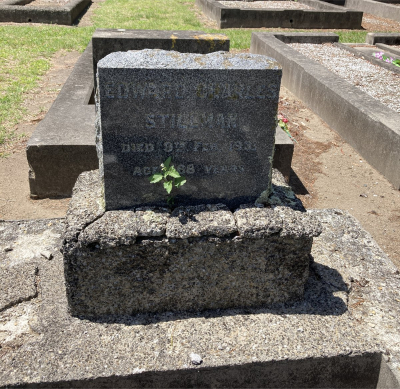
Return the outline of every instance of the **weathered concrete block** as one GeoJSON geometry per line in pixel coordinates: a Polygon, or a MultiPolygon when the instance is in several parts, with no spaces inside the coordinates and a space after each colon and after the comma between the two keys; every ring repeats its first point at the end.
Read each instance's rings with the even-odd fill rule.
{"type": "Polygon", "coordinates": [[[230,207],[236,207],[240,204],[254,201],[270,184],[275,135],[276,117],[281,75],[280,65],[274,59],[263,56],[244,54],[235,55],[219,52],[205,55],[156,50],[145,50],[133,52],[111,54],[98,62],[97,139],[100,169],[104,179],[105,206],[108,211],[140,205],[160,205],[165,203],[165,192],[162,185],[150,185],[149,176],[160,170],[160,164],[171,156],[178,171],[188,179],[175,198],[182,204],[224,203],[230,207]]]}
{"type": "Polygon", "coordinates": [[[91,2],[90,0],[71,0],[61,7],[42,6],[26,7],[32,0],[6,0],[0,3],[0,22],[31,23],[42,23],[68,25],[72,25],[74,21],[91,2]]]}
{"type": "Polygon", "coordinates": [[[345,0],[345,6],[346,8],[355,10],[360,11],[396,21],[400,21],[400,9],[394,0],[389,1],[391,4],[384,2],[380,1],[366,0],[345,0]]]}
{"type": "Polygon", "coordinates": [[[196,0],[196,5],[207,16],[217,22],[218,28],[222,29],[227,28],[259,28],[263,27],[272,28],[279,28],[328,29],[360,29],[362,20],[362,12],[357,11],[321,1],[313,0],[299,0],[299,2],[314,8],[312,9],[247,9],[238,7],[234,8],[226,6],[216,0],[196,0]]]}
{"type": "Polygon", "coordinates": [[[66,231],[63,248],[68,301],[71,314],[94,317],[112,314],[130,315],[135,313],[263,306],[302,298],[309,270],[309,255],[314,237],[320,233],[320,224],[305,212],[301,212],[284,205],[289,205],[296,209],[301,207],[280,176],[278,185],[273,184],[276,208],[259,208],[254,206],[244,206],[232,213],[224,204],[190,206],[177,208],[171,213],[164,209],[141,208],[124,211],[105,211],[102,207],[101,182],[97,171],[83,173],[77,182],[66,221],[66,231]]]}

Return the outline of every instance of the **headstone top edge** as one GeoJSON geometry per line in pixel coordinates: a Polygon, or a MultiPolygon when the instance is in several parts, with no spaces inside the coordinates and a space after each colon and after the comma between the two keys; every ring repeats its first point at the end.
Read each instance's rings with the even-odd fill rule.
{"type": "Polygon", "coordinates": [[[233,54],[228,52],[220,51],[207,54],[182,53],[174,51],[170,51],[157,49],[145,49],[141,50],[124,52],[115,52],[108,55],[98,62],[98,69],[116,68],[139,69],[183,69],[228,70],[281,70],[281,65],[274,59],[263,55],[244,53],[233,54]]]}

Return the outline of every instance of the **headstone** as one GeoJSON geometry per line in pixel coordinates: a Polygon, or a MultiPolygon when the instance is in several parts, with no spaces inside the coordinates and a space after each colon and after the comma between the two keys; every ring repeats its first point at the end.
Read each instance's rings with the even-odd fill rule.
{"type": "Polygon", "coordinates": [[[132,207],[139,205],[165,205],[166,193],[161,185],[149,183],[149,176],[160,170],[160,166],[169,156],[181,175],[186,177],[187,183],[177,191],[175,203],[180,205],[208,203],[224,203],[232,208],[253,201],[270,186],[277,108],[281,76],[281,67],[275,60],[261,55],[216,52],[207,55],[158,50],[144,50],[138,51],[113,53],[98,62],[97,121],[97,141],[100,169],[103,180],[106,211],[132,207]]]}

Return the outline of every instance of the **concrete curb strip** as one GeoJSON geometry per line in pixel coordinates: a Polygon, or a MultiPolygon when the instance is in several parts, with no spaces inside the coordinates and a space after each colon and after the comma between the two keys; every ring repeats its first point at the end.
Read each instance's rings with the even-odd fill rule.
{"type": "MultiPolygon", "coordinates": [[[[296,42],[295,33],[288,36],[284,34],[252,33],[251,52],[268,55],[276,59],[282,65],[283,71],[282,84],[304,102],[346,141],[353,147],[376,169],[381,173],[393,184],[396,189],[400,189],[400,131],[398,127],[400,120],[400,115],[334,74],[324,67],[293,49],[280,40],[283,35],[286,41],[296,42]]],[[[298,37],[304,42],[304,35],[299,32],[298,37]]],[[[320,41],[327,35],[321,36],[314,38],[320,41]]]]}
{"type": "Polygon", "coordinates": [[[48,7],[44,6],[36,7],[29,7],[29,0],[10,0],[0,4],[0,22],[31,23],[42,23],[66,25],[72,25],[74,21],[89,4],[91,4],[91,0],[71,0],[62,7],[48,7]]]}
{"type": "Polygon", "coordinates": [[[345,7],[382,17],[397,21],[400,21],[400,7],[394,5],[379,1],[367,0],[345,0],[345,7]]]}
{"type": "Polygon", "coordinates": [[[311,10],[291,9],[249,9],[231,8],[223,5],[216,0],[196,0],[196,5],[203,11],[206,16],[216,21],[219,29],[230,28],[259,28],[263,27],[270,28],[322,28],[326,29],[330,28],[343,29],[361,29],[362,16],[362,12],[357,11],[326,3],[316,0],[300,0],[298,1],[315,9],[311,10]]]}

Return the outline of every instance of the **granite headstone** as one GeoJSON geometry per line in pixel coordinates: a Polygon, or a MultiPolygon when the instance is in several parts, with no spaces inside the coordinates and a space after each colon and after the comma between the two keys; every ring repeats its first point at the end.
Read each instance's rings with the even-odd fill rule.
{"type": "Polygon", "coordinates": [[[175,167],[188,182],[177,191],[175,203],[180,205],[206,203],[224,203],[232,208],[253,201],[270,186],[277,109],[281,77],[281,67],[275,60],[261,55],[218,52],[204,55],[158,50],[143,50],[137,51],[112,53],[98,62],[98,89],[96,95],[97,118],[96,123],[100,173],[103,180],[106,211],[144,205],[165,205],[166,193],[161,185],[149,183],[149,176],[160,170],[160,164],[170,156],[175,167]]]}

